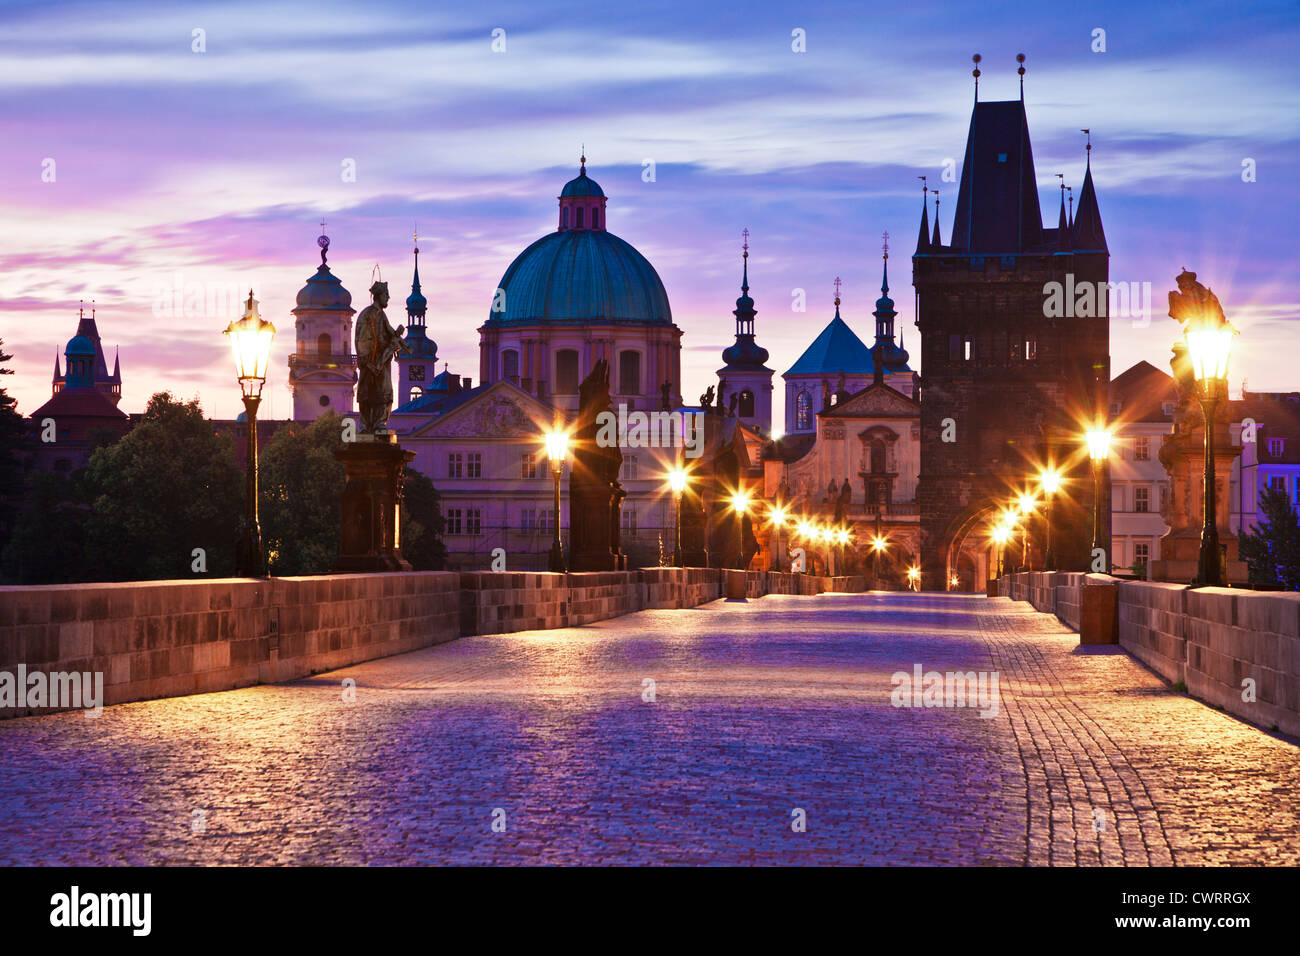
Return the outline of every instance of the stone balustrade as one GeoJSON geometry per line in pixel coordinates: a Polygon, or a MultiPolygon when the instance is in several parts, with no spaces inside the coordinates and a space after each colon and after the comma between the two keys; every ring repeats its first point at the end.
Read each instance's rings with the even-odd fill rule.
{"type": "Polygon", "coordinates": [[[1095,574],[1037,572],[1006,575],[999,582],[999,593],[1031,602],[1035,608],[1052,613],[1076,631],[1080,628],[1084,587],[1102,584],[1116,588],[1115,613],[1118,643],[1131,655],[1171,683],[1184,685],[1190,694],[1258,726],[1300,737],[1300,593],[1263,592],[1234,588],[1193,588],[1178,584],[1123,580],[1095,574]]]}

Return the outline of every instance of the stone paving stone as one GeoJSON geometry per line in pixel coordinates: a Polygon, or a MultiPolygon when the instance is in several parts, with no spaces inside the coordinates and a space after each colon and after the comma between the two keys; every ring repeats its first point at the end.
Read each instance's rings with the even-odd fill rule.
{"type": "Polygon", "coordinates": [[[1300,864],[1300,749],[1175,692],[1130,658],[1109,648],[1079,650],[1077,637],[1052,617],[1003,599],[922,593],[785,596],[634,614],[577,628],[468,638],[288,684],[108,707],[97,720],[69,712],[0,722],[0,864],[374,864],[487,863],[1093,865],[1300,864]],[[895,708],[891,674],[923,670],[999,672],[998,716],[984,720],[972,708],[895,708]],[[807,832],[792,832],[793,809],[806,811],[807,832]],[[343,678],[356,680],[355,703],[343,701],[343,678]],[[646,678],[655,681],[655,702],[641,699],[646,678]],[[505,813],[505,832],[491,830],[496,809],[505,813]],[[195,809],[205,811],[203,832],[193,829],[195,809]]]}

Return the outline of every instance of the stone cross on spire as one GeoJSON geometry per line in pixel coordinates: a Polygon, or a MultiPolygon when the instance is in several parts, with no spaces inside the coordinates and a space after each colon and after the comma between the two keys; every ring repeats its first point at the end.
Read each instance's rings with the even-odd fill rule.
{"type": "Polygon", "coordinates": [[[883,257],[887,260],[889,252],[889,232],[885,231],[882,235],[883,242],[882,245],[883,257]]]}
{"type": "Polygon", "coordinates": [[[840,304],[840,296],[841,278],[837,276],[834,281],[835,293],[834,304],[838,307],[840,304]]]}

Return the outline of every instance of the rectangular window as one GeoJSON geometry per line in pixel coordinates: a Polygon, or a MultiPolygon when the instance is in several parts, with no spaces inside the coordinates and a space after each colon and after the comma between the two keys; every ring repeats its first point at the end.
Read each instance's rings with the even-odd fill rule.
{"type": "Polygon", "coordinates": [[[463,456],[459,453],[450,453],[448,456],[448,468],[447,477],[452,478],[458,478],[462,477],[463,471],[463,456]]]}
{"type": "Polygon", "coordinates": [[[459,508],[451,508],[447,510],[446,519],[446,532],[450,535],[458,535],[462,533],[462,526],[463,511],[459,508]]]}
{"type": "Polygon", "coordinates": [[[465,478],[482,478],[482,453],[467,453],[466,472],[465,478]]]}
{"type": "Polygon", "coordinates": [[[1279,437],[1269,438],[1267,442],[1269,456],[1277,458],[1282,456],[1284,449],[1284,439],[1279,437]]]}
{"type": "Polygon", "coordinates": [[[948,355],[949,361],[955,362],[962,360],[962,336],[954,334],[949,336],[949,350],[948,355]]]}
{"type": "Polygon", "coordinates": [[[1145,543],[1137,543],[1135,546],[1135,563],[1139,562],[1146,564],[1149,558],[1149,544],[1145,543]]]}
{"type": "Polygon", "coordinates": [[[1162,405],[1162,413],[1164,417],[1172,417],[1175,407],[1175,402],[1164,402],[1162,405]]]}
{"type": "Polygon", "coordinates": [[[1033,361],[1036,357],[1036,340],[1033,338],[1027,338],[1024,343],[1024,357],[1026,361],[1033,361]]]}
{"type": "Polygon", "coordinates": [[[636,513],[634,509],[624,508],[621,512],[622,534],[634,536],[636,534],[637,526],[636,513]]]}
{"type": "Polygon", "coordinates": [[[1278,475],[1269,477],[1269,486],[1272,491],[1286,493],[1286,476],[1278,475]]]}
{"type": "Polygon", "coordinates": [[[1150,441],[1149,437],[1143,436],[1134,437],[1134,460],[1139,461],[1147,461],[1150,457],[1150,441]]]}
{"type": "Polygon", "coordinates": [[[521,478],[537,478],[537,457],[535,453],[524,453],[521,457],[521,478]]]}
{"type": "Polygon", "coordinates": [[[532,533],[537,522],[536,509],[529,509],[522,509],[520,513],[520,533],[532,533]]]}
{"type": "Polygon", "coordinates": [[[963,361],[969,361],[972,359],[973,349],[973,342],[971,336],[965,336],[963,339],[963,361]]]}
{"type": "Polygon", "coordinates": [[[633,455],[625,455],[623,462],[623,480],[634,480],[638,478],[638,463],[637,456],[633,455]]]}
{"type": "Polygon", "coordinates": [[[553,534],[554,528],[554,509],[546,509],[538,511],[538,523],[537,528],[538,532],[549,535],[553,534]]]}
{"type": "Polygon", "coordinates": [[[1161,484],[1160,489],[1160,505],[1161,513],[1163,514],[1167,513],[1169,504],[1169,488],[1168,484],[1161,484]]]}
{"type": "Polygon", "coordinates": [[[481,513],[480,509],[475,508],[466,510],[465,523],[465,534],[477,536],[481,533],[481,513]]]}
{"type": "Polygon", "coordinates": [[[1134,489],[1134,511],[1140,513],[1145,513],[1149,512],[1150,498],[1150,489],[1145,486],[1139,486],[1134,489]]]}

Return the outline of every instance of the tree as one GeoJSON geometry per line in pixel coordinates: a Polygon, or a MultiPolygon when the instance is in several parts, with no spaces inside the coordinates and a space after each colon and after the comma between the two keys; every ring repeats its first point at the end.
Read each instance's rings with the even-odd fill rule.
{"type": "MultiPolygon", "coordinates": [[[[17,454],[26,430],[26,425],[22,416],[16,410],[16,399],[7,393],[7,389],[0,387],[0,550],[11,533],[17,499],[23,487],[23,474],[17,454]]],[[[14,370],[6,366],[13,355],[4,352],[4,341],[0,338],[0,376],[15,374],[14,370]]]]}
{"type": "Polygon", "coordinates": [[[327,572],[338,557],[340,528],[339,502],[346,478],[343,465],[333,454],[341,446],[342,420],[334,412],[329,412],[310,423],[291,423],[277,431],[261,456],[261,525],[271,574],[284,576],[327,572]]]}
{"type": "Polygon", "coordinates": [[[445,566],[447,552],[441,537],[445,527],[440,505],[440,497],[431,479],[408,467],[404,469],[403,501],[401,519],[401,549],[403,557],[418,571],[442,570],[445,566]]]}
{"type": "Polygon", "coordinates": [[[1268,488],[1260,494],[1259,502],[1265,521],[1254,526],[1251,532],[1243,533],[1239,540],[1239,555],[1249,565],[1249,581],[1253,585],[1300,591],[1300,519],[1292,507],[1284,490],[1268,488]]]}
{"type": "Polygon", "coordinates": [[[85,545],[85,527],[89,509],[85,504],[79,484],[80,472],[74,476],[34,471],[27,478],[22,508],[17,513],[9,540],[3,554],[4,579],[24,584],[66,583],[88,580],[85,545]]]}
{"type": "Polygon", "coordinates": [[[82,478],[83,500],[90,506],[86,526],[86,563],[90,580],[132,580],[195,577],[196,549],[202,549],[203,566],[209,576],[233,574],[235,546],[243,503],[243,477],[235,462],[231,443],[214,433],[197,400],[178,402],[166,391],[153,395],[140,421],[121,441],[95,450],[82,478]]]}

